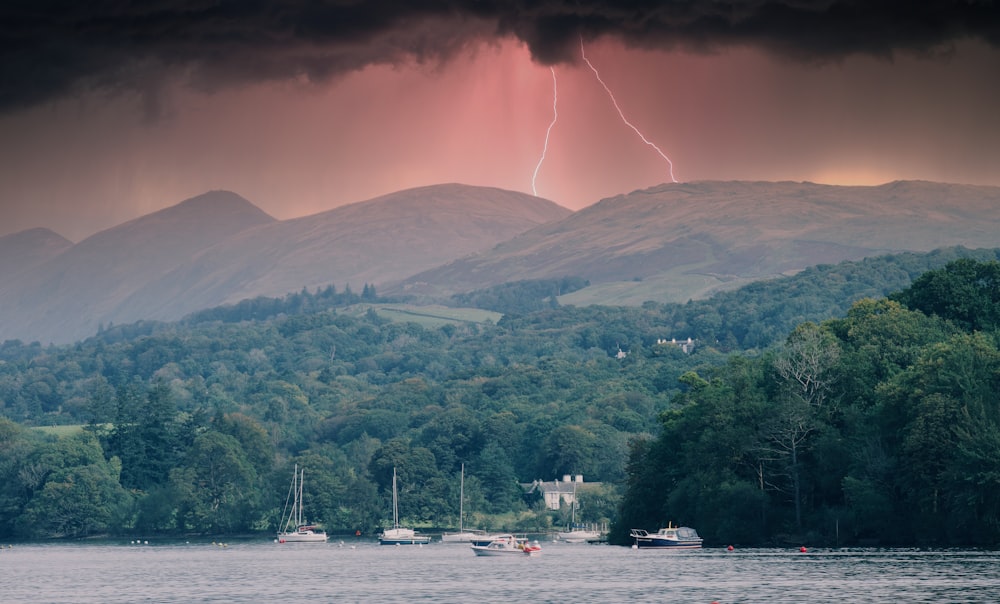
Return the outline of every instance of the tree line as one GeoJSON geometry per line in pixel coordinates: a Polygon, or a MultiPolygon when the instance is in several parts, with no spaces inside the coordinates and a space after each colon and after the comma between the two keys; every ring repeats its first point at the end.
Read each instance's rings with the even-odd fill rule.
{"type": "Polygon", "coordinates": [[[716,542],[950,546],[955,545],[996,546],[1000,536],[1000,263],[961,259],[919,277],[911,286],[883,300],[865,299],[854,304],[845,317],[800,325],[779,345],[758,356],[734,355],[722,366],[681,376],[685,388],[660,417],[662,429],[657,438],[636,441],[631,447],[625,496],[613,539],[626,544],[629,526],[656,527],[670,521],[698,526],[706,538],[716,542]]]}
{"type": "MultiPolygon", "coordinates": [[[[549,304],[533,313],[509,314],[495,325],[457,322],[434,328],[389,321],[372,312],[356,316],[338,302],[356,303],[358,296],[330,289],[219,310],[176,323],[115,326],[88,340],[61,347],[5,341],[0,349],[0,479],[0,536],[75,536],[143,532],[194,534],[275,531],[294,463],[307,470],[307,514],[331,530],[374,532],[387,519],[392,466],[400,471],[400,511],[413,525],[457,527],[459,468],[466,465],[466,526],[545,529],[565,522],[564,513],[546,513],[538,498],[525,498],[520,483],[578,473],[606,487],[586,494],[576,519],[587,522],[617,521],[615,530],[690,517],[713,538],[760,542],[831,524],[817,510],[831,510],[846,539],[876,540],[845,515],[848,484],[853,502],[875,497],[881,484],[862,471],[849,475],[832,461],[863,447],[826,445],[849,436],[888,456],[892,439],[860,432],[861,425],[873,425],[869,390],[917,362],[917,343],[894,349],[904,335],[922,346],[948,334],[989,339],[983,329],[968,331],[930,307],[911,311],[906,289],[892,300],[864,300],[831,322],[817,309],[815,323],[795,323],[784,345],[729,356],[726,342],[702,338],[691,354],[659,341],[696,334],[693,318],[676,314],[701,304],[574,308],[549,304]],[[883,333],[855,316],[874,303],[870,315],[900,317],[910,326],[904,334],[883,333]],[[658,446],[669,435],[702,439],[683,464],[658,446]],[[746,514],[748,500],[762,522],[743,524],[737,515],[688,516],[692,506],[731,511],[728,500],[746,514]],[[821,382],[805,374],[793,350],[825,368],[821,382]],[[667,468],[666,474],[688,486],[644,479],[643,468],[667,468]],[[62,436],[46,435],[29,426],[85,425],[62,436]],[[704,501],[697,487],[714,485],[719,478],[722,499],[704,501]],[[837,351],[833,358],[804,354],[810,347],[837,351]],[[722,467],[740,451],[738,470],[722,467]],[[810,410],[797,433],[791,420],[810,410]]],[[[748,309],[778,307],[778,299],[812,310],[816,293],[836,288],[808,286],[801,275],[773,282],[756,295],[731,293],[718,298],[729,309],[742,308],[747,328],[763,320],[748,309]]],[[[906,274],[872,261],[816,269],[811,278],[872,285],[879,274],[906,274]]],[[[966,291],[960,280],[985,281],[983,269],[963,272],[947,269],[958,276],[945,290],[966,291]]],[[[875,453],[853,462],[879,467],[875,453]]],[[[373,286],[362,294],[377,302],[373,286]]],[[[962,307],[983,309],[982,300],[962,307]]],[[[911,403],[897,396],[897,408],[911,403]]]]}

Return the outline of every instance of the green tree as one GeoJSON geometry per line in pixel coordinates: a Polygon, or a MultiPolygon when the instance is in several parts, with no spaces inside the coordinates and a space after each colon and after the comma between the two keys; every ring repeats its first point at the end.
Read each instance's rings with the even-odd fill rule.
{"type": "Polygon", "coordinates": [[[256,472],[236,438],[214,431],[207,431],[196,438],[193,446],[186,454],[183,464],[170,472],[170,483],[178,507],[177,530],[221,534],[245,531],[253,527],[258,517],[260,489],[256,472]]]}
{"type": "Polygon", "coordinates": [[[578,425],[558,426],[550,432],[540,451],[542,456],[538,467],[544,472],[546,478],[588,472],[594,468],[594,453],[602,445],[592,432],[578,425]]]}
{"type": "Polygon", "coordinates": [[[471,473],[478,479],[485,507],[479,508],[484,511],[492,513],[501,513],[518,508],[521,500],[521,489],[518,483],[508,451],[495,442],[490,442],[482,450],[469,468],[471,473]]]}
{"type": "Polygon", "coordinates": [[[387,442],[374,455],[370,463],[370,472],[383,495],[385,518],[391,519],[392,478],[394,471],[397,477],[398,506],[401,523],[405,519],[410,525],[426,521],[442,510],[447,510],[449,503],[449,479],[438,471],[434,457],[430,450],[423,447],[411,447],[409,442],[404,439],[398,438],[387,442]]]}
{"type": "Polygon", "coordinates": [[[60,536],[79,537],[105,533],[120,527],[125,520],[124,515],[130,503],[130,496],[119,484],[120,464],[116,458],[106,462],[97,439],[91,434],[83,432],[39,445],[28,459],[28,469],[36,477],[31,496],[18,520],[18,532],[25,537],[60,536]]]}
{"type": "Polygon", "coordinates": [[[34,490],[41,486],[41,477],[36,481],[34,477],[33,464],[30,460],[34,447],[26,431],[21,426],[6,418],[0,416],[0,537],[13,537],[18,525],[17,521],[34,490]]]}
{"type": "Polygon", "coordinates": [[[954,322],[962,328],[971,331],[993,330],[1000,327],[1000,262],[994,261],[980,262],[970,258],[961,258],[948,263],[945,267],[922,274],[906,289],[891,296],[913,310],[919,310],[929,315],[935,315],[954,322]]]}
{"type": "Polygon", "coordinates": [[[101,464],[92,464],[55,471],[40,492],[36,493],[27,506],[21,518],[23,534],[30,537],[51,536],[80,537],[105,533],[118,527],[115,523],[129,503],[129,496],[119,484],[113,469],[101,464]]]}
{"type": "Polygon", "coordinates": [[[240,445],[248,461],[253,467],[258,476],[262,476],[269,472],[274,461],[275,453],[274,446],[263,426],[253,418],[241,413],[229,413],[220,417],[213,423],[213,427],[219,432],[233,437],[240,445]]]}
{"type": "Polygon", "coordinates": [[[994,442],[993,434],[1000,428],[1000,408],[996,400],[996,392],[1000,392],[1000,354],[993,340],[981,334],[963,334],[926,347],[916,363],[899,374],[882,389],[890,416],[901,422],[899,449],[900,461],[898,480],[908,514],[914,522],[914,531],[932,518],[947,515],[955,519],[956,529],[947,537],[959,541],[978,540],[988,534],[1000,536],[994,515],[981,503],[996,498],[996,492],[990,487],[989,474],[1000,469],[989,465],[980,468],[978,481],[969,480],[970,459],[989,460],[993,457],[987,448],[994,442]]]}

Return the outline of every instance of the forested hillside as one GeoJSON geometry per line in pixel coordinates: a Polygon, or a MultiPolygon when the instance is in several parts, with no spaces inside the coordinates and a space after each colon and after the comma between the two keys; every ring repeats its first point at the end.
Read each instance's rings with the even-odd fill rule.
{"type": "Polygon", "coordinates": [[[761,543],[765,542],[944,546],[961,545],[997,546],[1000,536],[1000,263],[963,259],[921,276],[911,287],[887,299],[858,301],[843,318],[799,325],[780,345],[757,357],[734,355],[726,365],[681,376],[685,388],[661,417],[662,431],[654,441],[636,441],[631,451],[627,493],[612,538],[626,544],[630,526],[656,527],[670,520],[699,527],[709,542],[761,543]]]}
{"type": "MultiPolygon", "coordinates": [[[[923,266],[961,255],[996,258],[995,252],[954,250],[821,267],[704,302],[636,308],[558,307],[551,287],[520,286],[547,302],[545,310],[509,314],[495,324],[448,320],[434,326],[390,321],[379,314],[379,296],[367,285],[360,295],[331,288],[274,299],[262,298],[189,316],[184,322],[108,326],[97,336],[71,346],[43,346],[8,340],[0,349],[0,516],[0,537],[80,536],[122,533],[228,534],[275,530],[294,463],[308,473],[307,515],[331,530],[372,533],[391,516],[387,497],[393,465],[400,472],[400,514],[412,525],[447,527],[458,525],[458,468],[466,464],[466,525],[541,530],[566,521],[566,513],[546,513],[537,498],[525,497],[518,483],[575,473],[606,486],[583,494],[577,521],[615,520],[622,492],[626,495],[616,531],[671,520],[692,522],[713,540],[761,542],[810,530],[829,538],[828,513],[839,515],[843,540],[883,539],[876,517],[848,524],[848,500],[877,499],[887,473],[900,463],[898,450],[923,399],[905,389],[926,384],[933,346],[949,345],[984,361],[983,374],[969,374],[980,394],[996,390],[995,382],[976,382],[988,374],[997,339],[889,302],[866,300],[846,311],[855,298],[905,288],[923,266]],[[777,361],[819,341],[836,364],[823,390],[796,392],[795,372],[777,361]],[[810,410],[804,435],[782,433],[798,407],[810,410]],[[887,459],[863,470],[845,461],[862,454],[887,459]],[[671,342],[693,338],[687,352],[671,342]],[[792,466],[782,446],[796,446],[792,466]],[[765,348],[793,333],[783,348],[765,348]],[[883,407],[897,414],[881,425],[883,407]],[[729,359],[728,350],[749,350],[729,359]]],[[[940,314],[933,292],[966,291],[967,270],[917,300],[900,293],[899,301],[940,314]]],[[[897,497],[882,514],[896,514],[914,501],[897,497]]],[[[469,300],[487,301],[489,292],[469,296],[469,300]]],[[[915,537],[902,530],[893,538],[915,537]]]]}

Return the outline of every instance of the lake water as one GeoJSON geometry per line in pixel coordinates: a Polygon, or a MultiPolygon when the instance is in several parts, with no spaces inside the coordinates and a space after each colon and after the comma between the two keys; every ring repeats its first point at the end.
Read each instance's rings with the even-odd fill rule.
{"type": "Polygon", "coordinates": [[[615,546],[542,542],[543,552],[540,557],[486,558],[474,556],[467,545],[435,543],[425,546],[382,547],[370,541],[332,541],[327,544],[276,544],[265,540],[229,544],[193,543],[16,545],[0,550],[0,602],[48,603],[187,602],[515,602],[529,604],[552,602],[690,602],[694,603],[779,602],[815,603],[820,602],[1000,602],[1000,552],[971,550],[894,550],[856,549],[811,550],[804,554],[795,549],[713,549],[679,552],[640,550],[615,546]]]}

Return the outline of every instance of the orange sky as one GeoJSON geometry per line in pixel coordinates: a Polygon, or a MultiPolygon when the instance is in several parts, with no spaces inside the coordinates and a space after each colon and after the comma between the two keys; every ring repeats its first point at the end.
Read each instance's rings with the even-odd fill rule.
{"type": "MultiPolygon", "coordinates": [[[[73,241],[212,189],[231,189],[281,220],[411,187],[452,181],[529,192],[553,110],[550,68],[533,61],[525,45],[513,37],[469,47],[447,61],[370,66],[324,82],[265,81],[204,92],[167,80],[152,103],[133,94],[87,93],[0,114],[0,236],[38,226],[48,227],[73,241]]],[[[629,49],[616,39],[602,38],[587,45],[587,54],[616,95],[627,118],[673,159],[677,180],[806,180],[838,184],[874,184],[901,178],[1000,185],[1000,79],[995,76],[1000,53],[981,42],[961,41],[947,58],[920,58],[900,52],[892,60],[855,55],[824,63],[793,61],[751,47],[733,46],[707,54],[629,49]]],[[[666,163],[623,124],[593,74],[579,62],[555,65],[559,86],[559,115],[536,183],[539,195],[576,210],[609,196],[670,181],[666,163]]]]}

